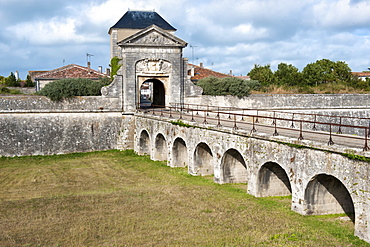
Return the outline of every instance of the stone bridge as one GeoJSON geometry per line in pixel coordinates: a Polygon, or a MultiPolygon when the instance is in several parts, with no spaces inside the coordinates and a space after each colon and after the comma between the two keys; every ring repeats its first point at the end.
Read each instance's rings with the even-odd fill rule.
{"type": "Polygon", "coordinates": [[[214,181],[219,184],[230,183],[246,183],[246,192],[257,197],[278,196],[292,196],[291,209],[303,215],[341,214],[345,213],[355,223],[355,234],[366,241],[370,241],[368,225],[370,221],[370,187],[368,182],[369,166],[367,162],[356,159],[355,155],[351,158],[341,150],[325,145],[306,144],[302,141],[298,146],[296,139],[289,138],[281,139],[260,135],[250,135],[245,132],[226,127],[218,128],[213,125],[202,125],[190,122],[186,124],[161,116],[148,113],[146,114],[136,114],[134,148],[137,153],[142,155],[147,154],[154,160],[166,161],[170,167],[187,167],[189,174],[203,176],[214,176],[214,181]]]}

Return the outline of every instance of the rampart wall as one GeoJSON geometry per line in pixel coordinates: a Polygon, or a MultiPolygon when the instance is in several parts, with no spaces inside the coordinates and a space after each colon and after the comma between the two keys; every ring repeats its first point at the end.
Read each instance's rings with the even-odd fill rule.
{"type": "MultiPolygon", "coordinates": [[[[80,152],[118,148],[123,149],[133,148],[133,140],[135,117],[131,114],[122,114],[122,107],[123,103],[120,97],[104,97],[100,96],[84,97],[79,97],[59,102],[54,102],[43,96],[27,95],[29,96],[0,96],[0,134],[1,138],[0,147],[0,155],[9,156],[68,153],[69,152],[80,152]]],[[[197,104],[209,104],[213,106],[224,106],[261,109],[270,107],[275,110],[295,111],[312,113],[317,112],[332,115],[345,114],[358,117],[367,117],[369,112],[365,109],[369,104],[369,95],[251,95],[249,98],[239,100],[235,97],[218,97],[206,96],[194,98],[186,98],[186,103],[197,104]],[[317,109],[309,109],[310,104],[317,109]],[[321,102],[331,102],[326,105],[321,102]],[[318,110],[317,106],[323,107],[318,110]]],[[[363,135],[363,130],[356,132],[343,128],[343,133],[363,135]]],[[[368,126],[367,120],[355,120],[362,126],[368,126]]],[[[317,126],[323,131],[329,126],[317,126]]],[[[281,123],[289,126],[291,122],[281,123]]],[[[343,124],[347,124],[346,120],[343,120],[343,124]]],[[[312,128],[308,125],[303,128],[312,128]]],[[[270,118],[264,121],[271,121],[270,118]]],[[[284,117],[292,116],[288,114],[284,117]]],[[[309,116],[305,118],[313,118],[309,116]]]]}
{"type": "Polygon", "coordinates": [[[45,97],[39,96],[4,96],[0,98],[0,134],[1,138],[0,147],[0,155],[5,156],[44,155],[115,149],[119,147],[124,148],[133,148],[129,142],[130,138],[121,136],[131,132],[124,128],[131,119],[131,115],[122,115],[121,106],[118,98],[90,97],[78,97],[68,100],[60,102],[54,102],[45,97]]]}
{"type": "Polygon", "coordinates": [[[266,94],[264,95],[251,95],[247,97],[239,99],[238,97],[228,96],[207,96],[203,95],[200,97],[190,97],[186,98],[185,103],[190,104],[207,105],[211,106],[230,107],[242,108],[261,109],[334,109],[349,108],[353,109],[360,108],[368,108],[370,105],[370,94],[294,94],[288,95],[278,94],[270,95],[266,94]]]}
{"type": "Polygon", "coordinates": [[[0,96],[0,113],[27,112],[72,112],[122,112],[122,103],[120,98],[112,98],[97,96],[81,97],[77,97],[69,99],[62,101],[52,101],[48,98],[43,96],[29,95],[22,96],[0,96]]]}

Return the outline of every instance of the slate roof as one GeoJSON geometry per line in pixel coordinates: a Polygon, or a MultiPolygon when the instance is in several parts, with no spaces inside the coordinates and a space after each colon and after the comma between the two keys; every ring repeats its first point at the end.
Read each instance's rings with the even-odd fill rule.
{"type": "MultiPolygon", "coordinates": [[[[194,76],[191,77],[192,82],[193,81],[197,81],[204,78],[209,77],[225,78],[226,77],[234,77],[234,76],[227,74],[222,73],[214,71],[213,70],[198,66],[197,65],[189,64],[190,68],[194,68],[194,76]]],[[[189,70],[187,75],[191,75],[191,70],[189,70]]]]}
{"type": "Polygon", "coordinates": [[[159,15],[158,13],[150,11],[127,11],[122,17],[115,25],[110,28],[109,33],[112,28],[129,29],[143,29],[154,24],[155,25],[165,30],[176,31],[176,29],[172,26],[159,15]]]}
{"type": "Polygon", "coordinates": [[[35,75],[35,79],[52,79],[73,78],[80,78],[97,79],[101,77],[105,77],[106,75],[104,74],[87,67],[80,66],[75,64],[71,64],[59,68],[35,75]]]}

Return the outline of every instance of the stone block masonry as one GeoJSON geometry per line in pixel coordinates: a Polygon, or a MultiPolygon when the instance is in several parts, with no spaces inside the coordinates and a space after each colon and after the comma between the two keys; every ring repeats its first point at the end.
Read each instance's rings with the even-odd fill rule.
{"type": "Polygon", "coordinates": [[[76,97],[68,100],[57,102],[50,101],[48,98],[40,96],[2,96],[0,100],[0,156],[50,155],[77,152],[97,151],[102,150],[116,149],[119,142],[120,147],[130,148],[129,137],[127,137],[127,132],[122,131],[121,128],[126,129],[121,125],[131,117],[122,116],[122,108],[120,99],[116,98],[95,97],[76,97]]]}
{"type": "Polygon", "coordinates": [[[17,114],[1,114],[0,131],[1,140],[0,145],[0,155],[7,156],[44,155],[60,154],[76,152],[83,152],[103,150],[116,149],[121,125],[122,117],[121,113],[23,113],[17,114]]]}

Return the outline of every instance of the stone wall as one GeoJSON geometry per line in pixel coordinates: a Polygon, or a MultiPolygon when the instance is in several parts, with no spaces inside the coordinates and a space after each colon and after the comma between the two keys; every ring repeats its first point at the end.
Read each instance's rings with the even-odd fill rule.
{"type": "Polygon", "coordinates": [[[190,97],[186,98],[185,103],[190,104],[207,105],[211,106],[244,108],[255,109],[325,109],[348,108],[356,109],[357,108],[368,108],[370,105],[370,94],[312,94],[272,95],[265,95],[253,95],[240,99],[238,97],[230,96],[211,96],[203,95],[199,97],[190,97]]]}
{"type": "Polygon", "coordinates": [[[0,145],[0,155],[5,156],[45,155],[104,150],[117,149],[117,142],[120,132],[122,117],[120,113],[31,113],[5,114],[1,114],[0,131],[1,140],[0,145]]]}
{"type": "Polygon", "coordinates": [[[36,93],[36,87],[7,87],[7,88],[20,91],[21,93],[26,94],[32,94],[36,93]]]}
{"type": "Polygon", "coordinates": [[[97,96],[84,96],[76,97],[62,101],[52,101],[48,98],[44,96],[39,96],[25,95],[21,96],[17,95],[18,96],[0,96],[0,112],[6,113],[17,112],[85,112],[113,112],[122,111],[121,100],[118,98],[113,98],[97,96]]]}
{"type": "Polygon", "coordinates": [[[91,97],[80,97],[58,102],[51,101],[47,98],[42,96],[2,96],[0,99],[0,136],[1,140],[0,145],[0,156],[44,155],[116,149],[118,144],[124,148],[133,148],[130,136],[131,132],[127,130],[128,126],[133,123],[132,116],[122,116],[122,110],[119,98],[91,97]]]}

